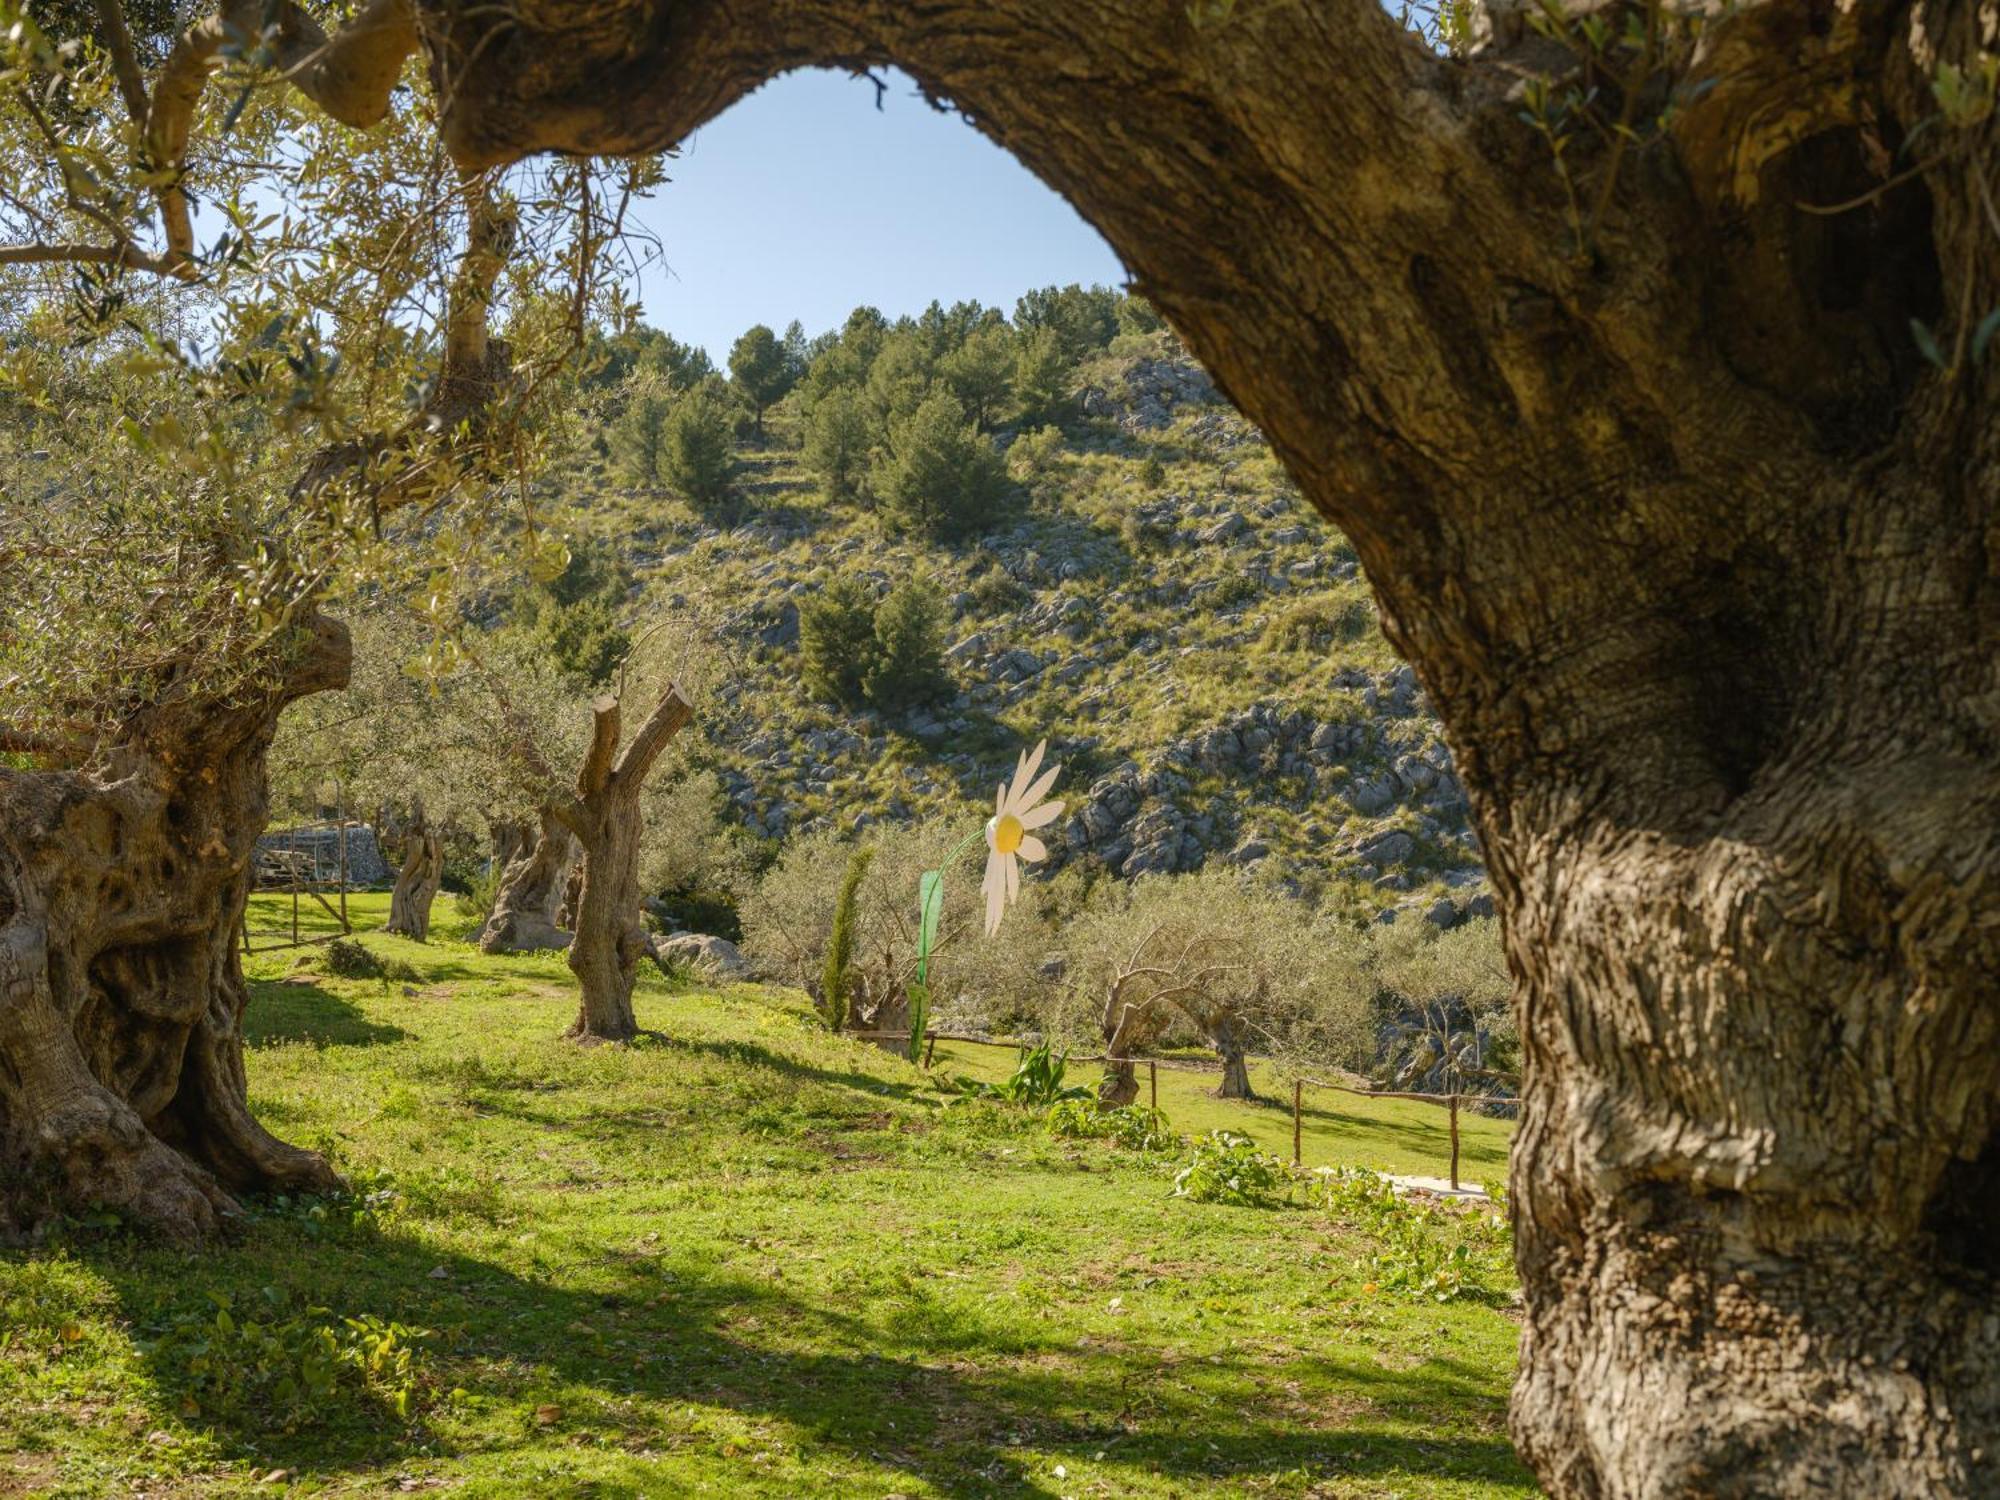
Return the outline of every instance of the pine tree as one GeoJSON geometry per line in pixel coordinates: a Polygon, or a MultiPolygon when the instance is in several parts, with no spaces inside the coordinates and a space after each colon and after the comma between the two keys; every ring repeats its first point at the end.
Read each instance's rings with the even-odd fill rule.
{"type": "Polygon", "coordinates": [[[939,374],[974,421],[982,429],[993,426],[1005,408],[1012,392],[1015,356],[1013,331],[1001,323],[977,328],[961,345],[939,363],[939,374]]]}
{"type": "Polygon", "coordinates": [[[937,701],[951,690],[951,681],[944,664],[943,611],[935,589],[925,580],[917,577],[898,586],[874,613],[875,660],[864,676],[863,690],[870,704],[885,710],[897,711],[937,701]]]}
{"type": "Polygon", "coordinates": [[[940,390],[925,398],[909,415],[891,423],[889,451],[871,477],[871,486],[884,512],[895,525],[945,539],[962,537],[986,525],[998,511],[1008,488],[1004,465],[992,442],[967,421],[956,399],[940,390]]]}
{"type": "Polygon", "coordinates": [[[875,601],[869,586],[857,578],[839,578],[802,605],[800,615],[800,644],[803,680],[815,696],[857,708],[865,701],[865,681],[876,660],[875,601]]]}
{"type": "Polygon", "coordinates": [[[803,456],[807,467],[819,479],[822,491],[831,500],[851,501],[859,497],[873,434],[864,400],[855,386],[837,386],[814,403],[807,419],[803,456]]]}
{"type": "Polygon", "coordinates": [[[716,382],[707,382],[672,404],[664,420],[660,449],[660,473],[665,482],[700,510],[709,511],[725,508],[733,496],[736,467],[734,452],[734,424],[726,398],[714,388],[716,382]]]}
{"type": "Polygon", "coordinates": [[[1020,408],[1019,419],[1024,424],[1059,423],[1067,411],[1072,364],[1063,348],[1061,337],[1055,329],[1041,328],[1025,333],[1017,339],[1013,375],[1013,389],[1020,408]]]}
{"type": "Polygon", "coordinates": [[[732,383],[754,412],[757,439],[764,439],[764,411],[788,392],[800,372],[795,368],[786,347],[768,326],[758,324],[746,331],[732,347],[729,362],[732,383]]]}

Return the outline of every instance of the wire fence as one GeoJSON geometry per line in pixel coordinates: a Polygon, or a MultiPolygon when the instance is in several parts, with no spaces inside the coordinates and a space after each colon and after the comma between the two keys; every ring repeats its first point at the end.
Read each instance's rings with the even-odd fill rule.
{"type": "MultiPolygon", "coordinates": [[[[1309,1086],[1372,1099],[1394,1099],[1441,1104],[1447,1107],[1450,1145],[1448,1178],[1452,1191],[1460,1191],[1461,1141],[1459,1118],[1461,1108],[1515,1102],[1501,1095],[1384,1090],[1365,1088],[1305,1075],[1293,1081],[1291,1110],[1293,1131],[1292,1166],[1302,1167],[1304,1089],[1309,1086]]],[[[1158,1074],[1160,1070],[1213,1073],[1222,1068],[1222,1063],[1179,1059],[1116,1057],[1104,1053],[1067,1057],[1067,1061],[1080,1064],[1101,1063],[1135,1067],[1144,1064],[1148,1073],[1150,1106],[1158,1111],[1158,1074]]],[[[1026,1041],[926,1029],[921,1066],[929,1070],[938,1041],[1020,1050],[1039,1044],[1026,1041]]],[[[847,1033],[858,1040],[908,1042],[913,1034],[908,1030],[847,1033]]]]}

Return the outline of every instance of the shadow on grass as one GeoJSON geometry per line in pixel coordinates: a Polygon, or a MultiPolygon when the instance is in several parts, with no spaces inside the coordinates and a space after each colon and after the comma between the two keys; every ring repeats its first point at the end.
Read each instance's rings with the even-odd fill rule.
{"type": "Polygon", "coordinates": [[[822,1067],[773,1050],[759,1043],[735,1040],[697,1040],[658,1035],[637,1045],[649,1049],[669,1050],[704,1055],[734,1066],[765,1067],[797,1081],[847,1088],[884,1098],[905,1101],[935,1094],[933,1086],[893,1081],[857,1070],[822,1067]]]}
{"type": "MultiPolygon", "coordinates": [[[[551,1446],[594,1442],[613,1466],[630,1458],[632,1493],[648,1493],[644,1460],[653,1451],[698,1443],[697,1405],[788,1424],[787,1447],[829,1450],[887,1483],[908,1475],[949,1496],[1057,1496],[1035,1472],[1052,1452],[1075,1464],[1107,1459],[1166,1477],[1244,1483],[1287,1474],[1475,1478],[1532,1492],[1531,1481],[1498,1431],[1502,1401],[1467,1368],[1435,1360],[1406,1373],[1340,1360],[1322,1366],[1362,1393],[1329,1416],[1265,1397],[1271,1368],[1257,1358],[1173,1362],[1106,1349],[1077,1354],[1063,1369],[1022,1348],[913,1339],[906,1354],[857,1352],[888,1341],[858,1313],[800,1300],[767,1280],[669,1266],[644,1247],[604,1257],[595,1292],[546,1284],[470,1256],[446,1253],[364,1226],[316,1240],[272,1222],[230,1254],[189,1261],[160,1251],[108,1245],[95,1255],[139,1338],[166,1412],[195,1394],[171,1344],[146,1339],[176,1314],[211,1312],[217,1295],[251,1306],[272,1287],[277,1305],[320,1305],[341,1316],[373,1315],[436,1331],[428,1341],[426,1399],[407,1423],[381,1404],[348,1397],[317,1424],[284,1433],[262,1413],[201,1419],[224,1456],[310,1473],[360,1473],[411,1458],[545,1454],[551,1446]],[[515,1408],[520,1418],[480,1421],[497,1406],[515,1408]],[[529,1419],[544,1404],[560,1410],[544,1427],[529,1419]],[[1422,1435],[1390,1430],[1390,1423],[1417,1423],[1422,1435]]],[[[616,1476],[589,1493],[624,1493],[616,1476]]]]}
{"type": "Polygon", "coordinates": [[[272,981],[249,981],[253,1000],[242,1017],[245,1042],[252,1047],[294,1042],[322,1046],[370,1046],[405,1040],[410,1034],[402,1028],[369,1019],[354,1002],[323,989],[310,978],[272,981]]]}
{"type": "MultiPolygon", "coordinates": [[[[1369,1143],[1435,1159],[1441,1172],[1450,1155],[1449,1117],[1440,1109],[1437,1120],[1387,1120],[1344,1111],[1308,1105],[1301,1110],[1304,1120],[1320,1122],[1338,1131],[1345,1142],[1369,1143]]],[[[1497,1145],[1468,1131],[1461,1135],[1461,1170],[1475,1165],[1506,1170],[1509,1149],[1505,1143],[1497,1145]]]]}

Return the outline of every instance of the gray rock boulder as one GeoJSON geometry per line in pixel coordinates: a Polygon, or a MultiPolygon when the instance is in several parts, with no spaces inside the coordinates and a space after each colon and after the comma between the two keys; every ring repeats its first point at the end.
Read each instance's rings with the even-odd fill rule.
{"type": "Polygon", "coordinates": [[[1271,851],[1267,842],[1255,834],[1247,836],[1224,856],[1227,862],[1238,867],[1250,866],[1267,858],[1271,851]]]}
{"type": "Polygon", "coordinates": [[[1216,545],[1226,543],[1245,531],[1248,524],[1240,513],[1231,512],[1200,532],[1200,541],[1205,544],[1216,545]]]}
{"type": "Polygon", "coordinates": [[[735,945],[726,939],[709,935],[683,933],[655,940],[655,946],[664,965],[683,965],[701,972],[713,979],[731,981],[750,978],[750,968],[735,945]]]}
{"type": "Polygon", "coordinates": [[[1402,864],[1416,852],[1416,841],[1406,831],[1390,829],[1369,837],[1357,845],[1356,852],[1375,866],[1386,868],[1402,864]]]}
{"type": "Polygon", "coordinates": [[[775,614],[758,633],[758,638],[762,644],[776,648],[788,648],[797,644],[800,634],[800,613],[797,605],[788,600],[778,608],[775,614]]]}
{"type": "Polygon", "coordinates": [[[1402,791],[1401,784],[1392,772],[1385,771],[1376,776],[1358,780],[1348,790],[1347,799],[1356,812],[1369,817],[1379,816],[1393,807],[1402,791]]]}

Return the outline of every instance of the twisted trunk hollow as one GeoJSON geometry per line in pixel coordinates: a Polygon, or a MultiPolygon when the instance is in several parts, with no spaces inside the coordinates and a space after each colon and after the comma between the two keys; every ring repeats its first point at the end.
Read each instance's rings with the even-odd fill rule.
{"type": "Polygon", "coordinates": [[[480,935],[479,948],[488,954],[558,950],[568,947],[573,936],[557,922],[576,845],[573,833],[553,807],[546,806],[538,812],[536,827],[514,846],[515,852],[505,863],[492,910],[480,935]]]}
{"type": "Polygon", "coordinates": [[[281,708],[299,696],[344,685],[349,667],[346,630],[321,620],[310,627],[269,694],[230,704],[193,705],[111,752],[102,770],[0,770],[0,1233],[26,1234],[54,1213],[106,1208],[179,1241],[198,1241],[236,1210],[236,1195],[271,1190],[331,1191],[339,1181],[322,1157],[271,1138],[248,1111],[241,1022],[248,996],[235,940],[249,894],[255,845],[269,804],[263,763],[281,708]]]}
{"type": "Polygon", "coordinates": [[[384,930],[427,943],[433,903],[442,883],[444,861],[442,834],[429,827],[420,805],[401,834],[402,860],[391,896],[390,914],[384,930]]]}

